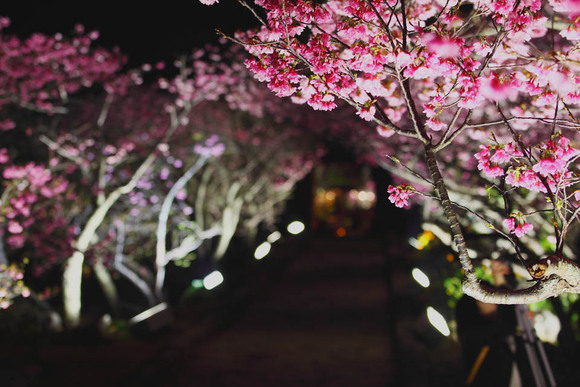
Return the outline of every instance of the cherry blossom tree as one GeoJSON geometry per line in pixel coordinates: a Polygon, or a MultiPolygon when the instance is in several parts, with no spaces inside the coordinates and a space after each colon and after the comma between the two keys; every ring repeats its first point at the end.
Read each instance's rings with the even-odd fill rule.
{"type": "MultiPolygon", "coordinates": [[[[36,33],[24,41],[9,35],[2,35],[1,75],[3,79],[1,114],[6,138],[22,136],[12,141],[14,145],[0,150],[3,170],[2,216],[5,220],[5,240],[11,251],[1,255],[4,264],[18,251],[33,258],[36,275],[52,265],[63,265],[62,295],[67,326],[74,327],[80,323],[82,275],[87,257],[103,284],[112,282],[102,252],[115,236],[103,226],[110,225],[109,214],[122,198],[134,191],[159,157],[170,147],[174,135],[185,130],[191,110],[202,101],[214,100],[225,93],[229,85],[235,84],[234,72],[215,58],[202,58],[204,50],[196,50],[188,61],[179,61],[177,75],[172,79],[160,79],[158,87],[143,85],[141,74],[152,70],[152,66],[144,65],[142,69],[120,72],[123,60],[120,54],[91,47],[98,35],[95,31],[85,35],[82,27],[76,26],[78,37],[65,38],[60,34],[50,37],[36,33]],[[28,156],[23,151],[31,147],[36,151],[28,156]],[[83,88],[91,90],[82,94],[77,93],[83,88]],[[35,160],[26,163],[26,157],[35,160]]],[[[115,297],[113,287],[107,285],[104,290],[112,301],[115,297]]],[[[171,207],[175,192],[170,191],[166,202],[171,207]]],[[[8,19],[1,19],[2,28],[8,27],[8,19]]],[[[200,149],[214,149],[208,143],[200,149]]]]}
{"type": "Polygon", "coordinates": [[[577,65],[579,8],[573,0],[423,1],[379,0],[280,1],[256,0],[253,5],[239,0],[262,23],[260,28],[230,36],[255,56],[245,63],[278,97],[290,97],[295,103],[305,103],[317,110],[334,110],[339,100],[350,104],[359,118],[374,125],[384,141],[371,145],[377,149],[389,149],[390,158],[413,182],[389,188],[391,202],[400,207],[407,206],[411,197],[423,196],[437,200],[445,218],[465,276],[463,291],[481,301],[499,303],[529,303],[567,292],[580,292],[580,272],[572,251],[565,248],[577,224],[578,215],[577,188],[577,114],[580,76],[577,65]],[[459,216],[485,225],[507,241],[534,281],[531,287],[506,292],[489,288],[478,280],[459,216]],[[546,229],[547,223],[555,246],[547,257],[522,252],[522,240],[546,229]],[[475,210],[460,203],[457,195],[450,196],[450,187],[459,187],[466,181],[470,182],[471,191],[457,189],[458,193],[482,203],[487,187],[491,203],[475,210]],[[447,170],[443,166],[452,163],[458,166],[447,170]],[[423,157],[417,158],[417,149],[422,149],[423,157]],[[497,211],[485,212],[491,206],[497,211]]]}
{"type": "Polygon", "coordinates": [[[218,236],[217,251],[222,256],[237,228],[239,219],[249,219],[247,228],[265,221],[272,223],[296,181],[312,167],[312,145],[296,128],[305,122],[295,105],[286,109],[271,101],[269,91],[255,81],[239,58],[246,53],[237,48],[223,56],[218,48],[197,49],[176,62],[176,76],[144,84],[143,77],[155,78],[155,70],[164,68],[164,63],[122,73],[122,56],[91,47],[98,34],[93,31],[85,37],[82,27],[77,26],[78,37],[70,41],[59,34],[53,37],[37,34],[28,40],[6,37],[5,42],[12,50],[5,57],[6,102],[2,106],[5,136],[15,135],[14,143],[0,150],[0,164],[3,174],[2,213],[7,250],[2,248],[0,257],[5,267],[3,306],[16,296],[30,293],[21,283],[22,275],[14,266],[7,266],[14,257],[25,255],[31,258],[29,266],[36,276],[58,265],[63,267],[62,294],[65,319],[69,327],[78,326],[81,316],[81,294],[83,271],[90,266],[114,311],[120,300],[111,273],[118,272],[138,288],[151,306],[163,300],[166,266],[171,262],[184,259],[206,241],[218,236]],[[197,199],[185,193],[192,190],[192,178],[209,163],[209,171],[219,170],[228,179],[212,179],[229,194],[223,197],[217,194],[197,199]],[[26,72],[12,71],[14,60],[30,66],[29,73],[43,69],[47,73],[32,83],[26,72]],[[200,202],[221,199],[214,222],[209,218],[197,223],[207,213],[200,202]],[[251,179],[232,170],[253,159],[251,179]],[[217,160],[227,143],[235,146],[224,161],[217,160]],[[293,130],[282,132],[280,120],[294,120],[293,130]],[[279,148],[283,142],[294,145],[292,151],[279,148]],[[259,157],[263,145],[271,146],[270,152],[259,157]],[[274,157],[279,164],[268,165],[265,156],[274,157]],[[250,208],[249,202],[257,199],[262,202],[250,208]],[[32,147],[35,151],[25,156],[24,150],[32,147]]]}
{"type": "Polygon", "coordinates": [[[215,121],[220,111],[224,111],[223,107],[216,106],[217,111],[215,115],[208,115],[209,120],[204,126],[209,127],[217,122],[214,132],[222,138],[226,146],[226,151],[220,158],[209,164],[203,174],[197,179],[192,181],[194,195],[192,204],[198,224],[220,224],[221,234],[213,253],[214,260],[218,261],[223,258],[235,234],[249,236],[261,226],[267,229],[272,229],[276,223],[297,182],[310,172],[324,152],[313,133],[305,133],[304,128],[316,128],[319,123],[319,115],[295,105],[286,103],[269,105],[270,100],[263,90],[253,93],[252,103],[261,101],[262,111],[259,117],[241,111],[230,113],[227,120],[215,121]]]}
{"type": "MultiPolygon", "coordinates": [[[[0,111],[3,146],[0,150],[3,177],[0,215],[5,225],[2,232],[4,240],[0,254],[4,266],[17,250],[24,257],[43,257],[43,263],[33,262],[33,270],[37,275],[45,267],[60,261],[62,253],[72,252],[73,230],[63,204],[74,195],[68,188],[68,181],[52,170],[57,159],[50,160],[42,156],[42,146],[37,141],[27,141],[34,136],[32,127],[47,118],[59,116],[68,113],[68,104],[74,94],[97,85],[109,85],[114,75],[122,67],[123,59],[119,52],[93,48],[93,42],[99,35],[95,32],[86,33],[80,25],[75,28],[75,34],[69,38],[59,34],[48,36],[37,33],[23,40],[5,32],[11,22],[3,16],[0,20],[0,111]]],[[[22,274],[11,277],[21,282],[22,274]]],[[[13,265],[5,273],[15,272],[13,265]]],[[[31,291],[25,290],[21,295],[28,295],[31,291]]]]}
{"type": "MultiPolygon", "coordinates": [[[[146,174],[151,171],[155,161],[170,148],[177,148],[176,152],[188,152],[180,147],[188,143],[173,143],[178,140],[177,135],[187,130],[188,116],[201,101],[216,99],[227,90],[227,86],[235,82],[233,73],[230,69],[214,60],[208,62],[200,60],[201,52],[196,52],[190,62],[178,62],[179,74],[172,80],[160,79],[161,91],[138,87],[131,91],[133,95],[127,95],[128,89],[108,89],[101,110],[91,118],[80,114],[72,115],[73,121],[57,140],[51,139],[46,141],[60,156],[71,134],[70,128],[79,128],[88,135],[83,137],[79,131],[72,140],[78,143],[72,146],[76,151],[78,161],[85,165],[86,178],[94,195],[86,194],[83,199],[89,198],[91,205],[83,207],[86,215],[82,217],[79,235],[74,242],[75,250],[66,262],[63,278],[63,291],[66,318],[71,326],[77,325],[80,314],[80,281],[85,255],[99,238],[97,232],[108,216],[112,208],[122,198],[138,188],[146,174]],[[82,146],[87,137],[92,146],[82,146]],[[123,104],[116,103],[116,98],[123,98],[123,104]],[[164,98],[162,94],[164,88],[169,94],[164,98]],[[86,213],[87,207],[93,210],[86,213]]],[[[210,155],[202,155],[197,167],[175,182],[167,194],[160,212],[156,234],[158,238],[156,265],[157,278],[155,288],[157,298],[161,299],[167,253],[164,247],[167,217],[177,192],[175,187],[183,185],[201,166],[210,155]]]]}

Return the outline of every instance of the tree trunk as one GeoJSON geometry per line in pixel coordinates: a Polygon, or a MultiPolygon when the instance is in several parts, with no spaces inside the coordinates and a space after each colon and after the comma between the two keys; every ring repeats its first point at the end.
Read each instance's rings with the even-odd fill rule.
{"type": "Polygon", "coordinates": [[[221,260],[225,254],[234,235],[239,221],[241,209],[243,205],[243,199],[236,196],[241,187],[240,184],[236,182],[229,189],[227,197],[227,203],[222,216],[222,233],[220,237],[218,245],[214,254],[214,260],[217,261],[221,260]]]}
{"type": "Polygon", "coordinates": [[[80,251],[75,251],[72,256],[67,259],[65,265],[62,279],[63,287],[63,298],[65,322],[67,326],[71,328],[76,327],[80,324],[81,306],[81,294],[82,274],[84,258],[84,253],[80,251]]]}
{"type": "Polygon", "coordinates": [[[65,322],[69,328],[75,328],[80,322],[81,302],[82,272],[85,254],[88,248],[89,248],[98,228],[102,223],[111,207],[116,203],[121,196],[133,190],[139,180],[150,167],[155,159],[155,154],[151,153],[140,166],[127,184],[118,188],[109,194],[103,203],[99,205],[90,217],[78,238],[75,244],[76,251],[66,260],[63,275],[63,295],[65,322]]]}
{"type": "Polygon", "coordinates": [[[93,268],[96,276],[99,282],[110,307],[113,315],[116,316],[118,315],[119,302],[119,298],[117,290],[111,275],[108,269],[107,269],[100,258],[94,263],[93,268]]]}
{"type": "Polygon", "coordinates": [[[449,197],[447,189],[436,160],[435,154],[431,145],[425,145],[425,152],[428,168],[430,173],[446,217],[452,233],[453,240],[457,249],[461,265],[464,270],[467,281],[476,281],[477,277],[468,252],[464,236],[455,211],[449,197]]]}
{"type": "Polygon", "coordinates": [[[188,169],[177,181],[170,190],[164,200],[158,218],[158,223],[156,233],[156,252],[155,267],[156,271],[155,290],[155,294],[159,300],[163,300],[163,289],[167,263],[169,262],[166,257],[167,253],[166,239],[167,229],[167,223],[170,211],[177,193],[184,188],[187,182],[200,170],[207,160],[207,156],[200,156],[195,164],[188,169]]]}

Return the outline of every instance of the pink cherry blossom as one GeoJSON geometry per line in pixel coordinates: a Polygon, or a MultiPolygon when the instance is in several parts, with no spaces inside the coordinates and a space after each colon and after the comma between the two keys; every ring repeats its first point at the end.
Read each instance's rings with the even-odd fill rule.
{"type": "Polygon", "coordinates": [[[7,229],[10,233],[14,234],[18,234],[22,233],[23,229],[23,227],[17,222],[12,220],[8,222],[8,226],[7,229]]]}
{"type": "Polygon", "coordinates": [[[389,196],[389,200],[396,206],[400,208],[409,207],[408,199],[415,193],[415,189],[411,186],[403,185],[395,187],[396,186],[389,185],[388,190],[389,196]]]}
{"type": "Polygon", "coordinates": [[[562,171],[566,167],[566,162],[562,159],[543,158],[537,163],[532,167],[533,171],[538,173],[544,176],[553,175],[562,171]]]}
{"type": "Polygon", "coordinates": [[[518,92],[519,82],[516,78],[510,75],[501,75],[494,72],[490,74],[490,76],[483,79],[481,85],[481,94],[492,101],[499,101],[515,97],[518,92]]]}
{"type": "Polygon", "coordinates": [[[503,224],[510,232],[514,234],[519,238],[533,230],[533,225],[530,224],[524,221],[518,222],[513,216],[504,220],[503,224]]]}
{"type": "Polygon", "coordinates": [[[498,165],[491,162],[490,157],[491,150],[489,146],[480,145],[480,151],[474,155],[478,162],[477,168],[489,177],[494,178],[504,175],[504,169],[498,165]]]}
{"type": "Polygon", "coordinates": [[[531,191],[547,193],[547,189],[538,176],[537,173],[532,170],[528,169],[512,169],[508,171],[506,178],[506,183],[511,185],[515,187],[522,187],[527,189],[531,191]]]}
{"type": "Polygon", "coordinates": [[[363,119],[367,121],[372,121],[376,112],[376,108],[372,105],[369,105],[371,106],[361,108],[357,111],[357,115],[358,115],[363,119]]]}
{"type": "Polygon", "coordinates": [[[496,164],[505,163],[509,161],[510,161],[512,156],[504,149],[500,148],[495,150],[494,154],[490,157],[490,161],[496,164]]]}
{"type": "Polygon", "coordinates": [[[524,223],[518,225],[513,231],[513,232],[517,237],[521,237],[526,234],[533,230],[533,225],[524,222],[524,223]]]}
{"type": "Polygon", "coordinates": [[[449,38],[450,37],[444,37],[434,33],[427,33],[422,37],[422,41],[424,45],[428,48],[428,50],[435,53],[439,56],[443,58],[451,58],[459,56],[461,51],[461,41],[449,38]]]}
{"type": "Polygon", "coordinates": [[[5,148],[0,148],[0,164],[4,164],[8,162],[10,159],[7,153],[8,153],[8,150],[5,148]]]}
{"type": "Polygon", "coordinates": [[[438,118],[434,117],[436,118],[431,118],[427,120],[425,122],[428,127],[434,131],[439,131],[446,128],[447,124],[443,122],[438,118]]]}

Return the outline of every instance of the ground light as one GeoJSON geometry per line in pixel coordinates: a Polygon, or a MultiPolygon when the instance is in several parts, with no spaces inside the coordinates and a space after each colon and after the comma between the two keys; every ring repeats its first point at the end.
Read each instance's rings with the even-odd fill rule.
{"type": "Polygon", "coordinates": [[[145,320],[167,309],[169,305],[164,302],[161,303],[156,305],[146,310],[131,318],[129,321],[130,324],[136,324],[145,320]]]}
{"type": "Polygon", "coordinates": [[[269,243],[273,243],[281,239],[282,235],[279,231],[274,231],[266,238],[269,243]]]}
{"type": "Polygon", "coordinates": [[[426,230],[417,238],[412,237],[408,239],[409,244],[418,250],[423,250],[427,245],[428,247],[429,243],[435,239],[435,235],[430,231],[426,230]]]}
{"type": "Polygon", "coordinates": [[[427,288],[430,286],[430,281],[427,275],[422,271],[418,268],[414,268],[412,271],[412,275],[416,282],[418,282],[422,287],[427,288]]]}
{"type": "Polygon", "coordinates": [[[203,286],[208,290],[214,289],[214,288],[218,286],[223,282],[224,278],[221,272],[220,272],[216,270],[207,275],[203,280],[203,286]]]}
{"type": "Polygon", "coordinates": [[[305,229],[305,224],[299,221],[292,221],[287,227],[287,231],[291,234],[296,235],[304,231],[305,229]]]}
{"type": "Polygon", "coordinates": [[[450,330],[446,321],[444,317],[437,311],[433,307],[429,306],[427,309],[427,316],[430,323],[442,334],[446,337],[450,335],[450,330]]]}
{"type": "Polygon", "coordinates": [[[267,241],[262,243],[257,247],[255,251],[254,256],[256,260],[260,260],[266,256],[270,251],[271,249],[271,244],[267,241]]]}

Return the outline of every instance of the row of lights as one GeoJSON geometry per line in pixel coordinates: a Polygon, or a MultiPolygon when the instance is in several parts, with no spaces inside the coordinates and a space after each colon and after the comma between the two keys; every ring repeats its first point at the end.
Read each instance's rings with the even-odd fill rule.
{"type": "MultiPolygon", "coordinates": [[[[432,326],[442,334],[447,337],[451,334],[450,329],[448,324],[443,315],[431,306],[428,306],[426,310],[427,317],[432,326]]],[[[429,243],[435,239],[435,235],[430,231],[425,231],[417,238],[412,237],[408,239],[409,244],[418,250],[422,250],[429,245],[429,243]]],[[[428,276],[423,271],[418,268],[413,268],[411,272],[412,277],[418,284],[424,288],[428,288],[430,285],[430,281],[428,276]]]]}
{"type": "MultiPolygon", "coordinates": [[[[438,330],[442,334],[447,337],[451,334],[450,329],[448,324],[444,316],[431,306],[428,306],[426,310],[428,320],[434,328],[438,330]]],[[[430,281],[427,275],[423,271],[418,268],[413,268],[411,272],[413,278],[421,287],[428,288],[430,285],[430,281]]]]}
{"type": "MultiPolygon", "coordinates": [[[[199,288],[203,287],[207,290],[211,290],[223,283],[224,279],[223,275],[219,270],[214,270],[201,280],[197,279],[192,281],[192,286],[195,288],[199,288]]],[[[264,242],[258,245],[254,253],[254,257],[256,260],[260,260],[266,257],[271,251],[272,244],[281,239],[282,235],[279,231],[275,231],[268,236],[264,242]]],[[[293,235],[297,235],[301,233],[305,230],[305,224],[299,221],[294,221],[287,225],[287,232],[293,235]]]]}

